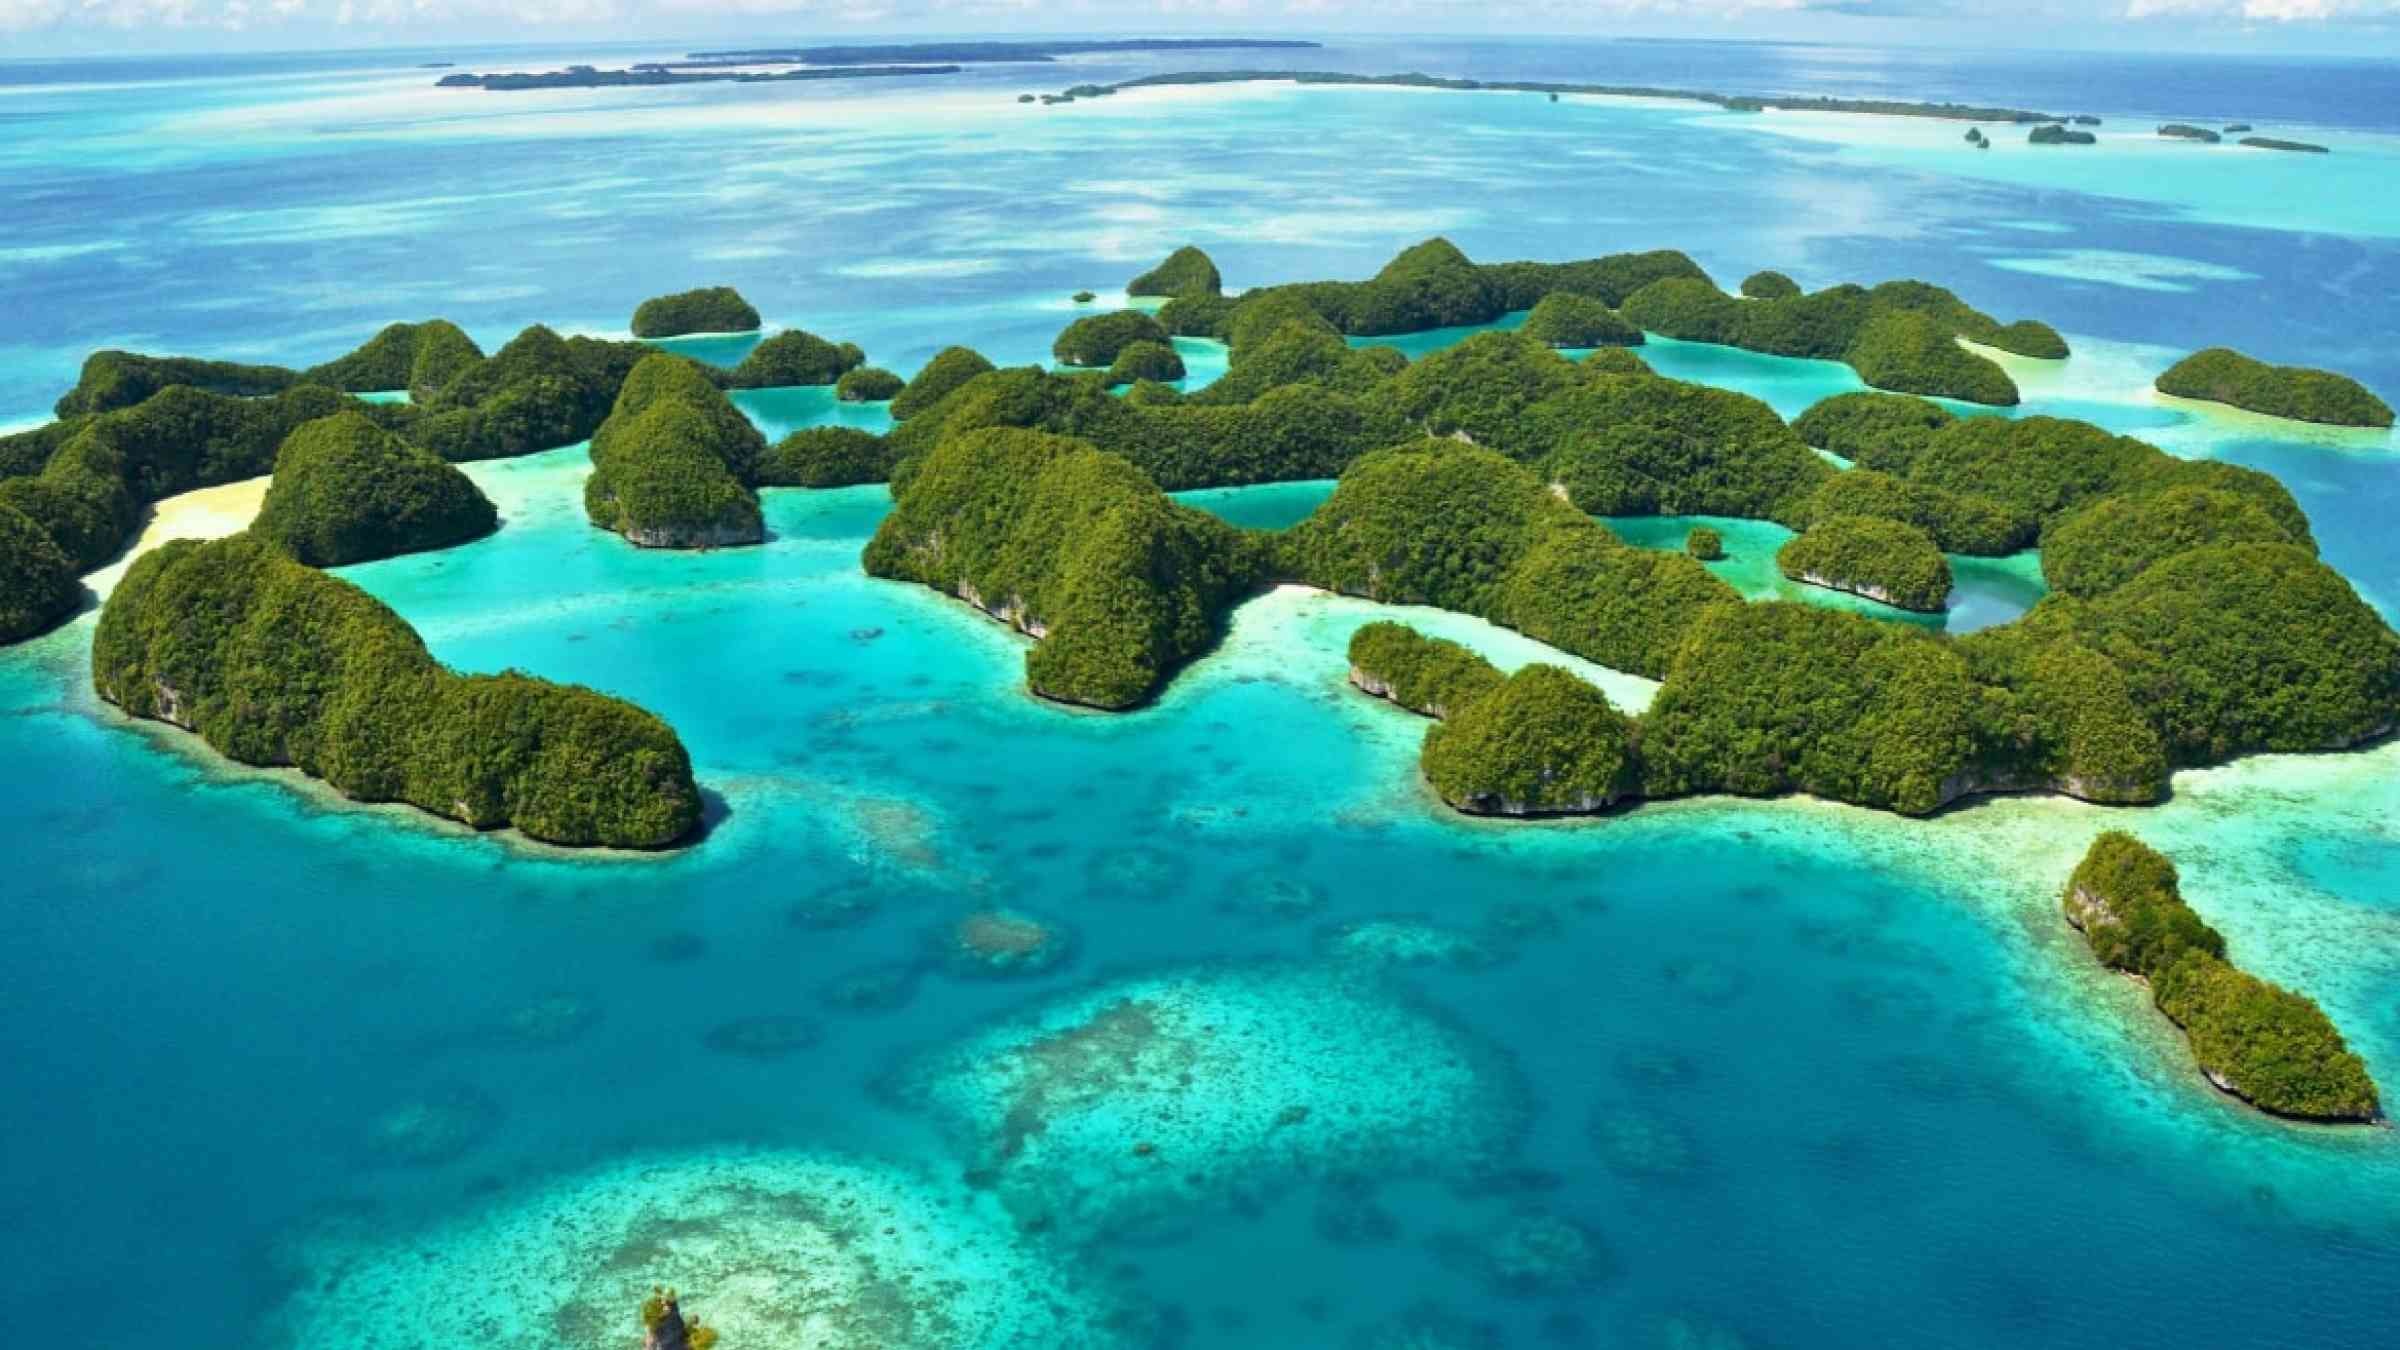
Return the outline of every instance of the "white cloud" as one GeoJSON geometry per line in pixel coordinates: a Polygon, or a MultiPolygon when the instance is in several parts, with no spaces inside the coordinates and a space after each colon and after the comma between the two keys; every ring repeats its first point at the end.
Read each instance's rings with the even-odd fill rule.
{"type": "Polygon", "coordinates": [[[2400,0],[2129,0],[2126,11],[2127,18],[2190,17],[2218,18],[2279,22],[2318,22],[2400,16],[2400,0]]]}

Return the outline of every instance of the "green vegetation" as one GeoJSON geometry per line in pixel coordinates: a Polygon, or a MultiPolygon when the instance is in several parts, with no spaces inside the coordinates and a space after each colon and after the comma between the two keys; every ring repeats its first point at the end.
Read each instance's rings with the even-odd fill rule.
{"type": "Polygon", "coordinates": [[[2368,1121],[2380,1115],[2379,1096],[2362,1060],[2348,1049],[2338,1030],[2314,1001],[2248,974],[2225,960],[2225,940],[2190,908],[2180,893],[2179,876],[2172,862],[2126,833],[2111,830],[2096,840],[2067,883],[2063,904],[2067,917],[2087,938],[2102,963],[2146,978],[2160,1011],[2187,1033],[2197,1063],[2214,1084],[2274,1114],[2317,1121],[2368,1121]]]}
{"type": "Polygon", "coordinates": [[[1513,453],[1535,456],[1549,480],[1562,486],[1576,508],[1599,515],[1654,514],[1728,515],[1796,522],[1809,495],[1837,471],[1811,452],[1767,404],[1739,393],[1648,376],[1615,376],[1588,371],[1583,384],[1529,406],[1506,443],[1513,453]]]}
{"type": "Polygon", "coordinates": [[[1599,811],[1631,795],[1634,788],[1634,724],[1611,706],[1603,692],[1557,666],[1536,663],[1523,667],[1483,696],[1471,699],[1428,732],[1419,756],[1427,781],[1452,807],[1473,813],[1521,816],[1599,811]]]}
{"type": "Polygon", "coordinates": [[[1870,469],[1855,469],[1831,475],[1808,497],[1802,514],[1808,523],[1840,516],[1865,516],[1903,522],[1923,530],[1942,551],[1977,556],[2004,556],[2031,545],[2036,535],[2036,521],[1984,497],[1956,492],[1870,469]]]}
{"type": "Polygon", "coordinates": [[[1791,425],[1807,444],[1848,459],[1862,467],[1903,475],[1934,434],[1959,419],[1939,405],[1915,396],[1870,392],[1834,395],[1811,406],[1791,425]]]}
{"type": "Polygon", "coordinates": [[[889,412],[896,421],[913,416],[936,403],[977,375],[988,373],[996,369],[990,361],[972,349],[962,346],[951,346],[940,352],[908,381],[902,392],[894,397],[889,412]]]}
{"type": "Polygon", "coordinates": [[[647,299],[638,306],[631,320],[631,330],[638,339],[667,338],[703,332],[747,332],[761,327],[760,313],[732,288],[721,286],[696,289],[647,299]]]}
{"type": "Polygon", "coordinates": [[[1564,291],[1550,293],[1532,308],[1523,330],[1527,336],[1552,348],[1591,348],[1640,345],[1645,339],[1643,333],[1620,317],[1602,301],[1589,296],[1564,291]]]}
{"type": "Polygon", "coordinates": [[[2318,144],[2261,136],[2247,136],[2240,140],[2239,144],[2246,147],[2315,154],[2330,154],[2329,147],[2318,144]]]}
{"type": "Polygon", "coordinates": [[[1174,504],[1131,462],[1069,438],[1016,428],[993,427],[945,439],[895,491],[895,506],[863,554],[870,575],[917,581],[952,594],[1042,640],[1027,656],[1028,686],[1043,697],[1104,708],[1129,708],[1150,698],[1174,670],[1215,642],[1224,611],[1266,573],[1261,546],[1211,515],[1174,504]]]}
{"type": "Polygon", "coordinates": [[[1594,373],[1650,375],[1656,373],[1641,357],[1626,348],[1601,348],[1590,353],[1579,363],[1585,370],[1594,373]]]}
{"type": "Polygon", "coordinates": [[[546,327],[537,324],[524,330],[489,358],[464,367],[420,406],[398,410],[404,436],[453,462],[519,455],[569,445],[594,434],[634,358],[650,349],[638,343],[612,343],[591,339],[563,339],[546,327]]]}
{"type": "Polygon", "coordinates": [[[1073,293],[1071,297],[1072,302],[1080,305],[1091,303],[1097,299],[1097,294],[1089,290],[1080,290],[1073,293]]]}
{"type": "Polygon", "coordinates": [[[2337,573],[2300,547],[2268,542],[2204,546],[2152,564],[2123,585],[2087,601],[2054,594],[2020,622],[2036,634],[2066,633],[2109,658],[2123,672],[2149,720],[2157,727],[2173,764],[2206,764],[2253,752],[2307,752],[2346,747],[2389,731],[2400,721],[2400,640],[2337,573]]]}
{"type": "Polygon", "coordinates": [[[1924,530],[1900,520],[1860,515],[1828,515],[1817,520],[1803,533],[1786,542],[1777,553],[1778,568],[1786,577],[1870,598],[1893,606],[1923,612],[1940,612],[1945,608],[1953,580],[1947,559],[1924,530]]]}
{"type": "Polygon", "coordinates": [[[1714,561],[1725,557],[1721,532],[1707,527],[1694,527],[1686,534],[1685,551],[1688,556],[1701,561],[1714,561]]]}
{"type": "Polygon", "coordinates": [[[643,547],[704,548],[759,543],[765,536],[757,496],[750,486],[766,453],[762,438],[695,362],[662,351],[645,358],[627,378],[610,415],[591,440],[594,471],[585,484],[586,515],[597,527],[612,530],[643,547]]]}
{"type": "Polygon", "coordinates": [[[1975,684],[1954,645],[1920,631],[1818,606],[1773,602],[1712,606],[1697,616],[1641,726],[1644,791],[1653,797],[1715,791],[1763,797],[1793,791],[1911,814],[1929,813],[1972,788],[1978,745],[1973,718],[1979,703],[1975,684]]]}
{"type": "Polygon", "coordinates": [[[1595,662],[1656,677],[1664,674],[1675,647],[1699,611],[1712,603],[1738,601],[1737,593],[1688,556],[1629,548],[1594,521],[1560,501],[1532,471],[1494,453],[1439,439],[1368,454],[1349,469],[1326,504],[1284,537],[1286,566],[1298,578],[1326,589],[1394,603],[1429,604],[1487,618],[1595,662]]]}
{"type": "Polygon", "coordinates": [[[1504,676],[1484,658],[1456,642],[1424,636],[1408,626],[1387,620],[1362,625],[1353,635],[1348,648],[1352,684],[1417,713],[1436,718],[1445,718],[1504,683],[1504,676]]]}
{"type": "Polygon", "coordinates": [[[2161,736],[2135,701],[2132,683],[2112,660],[2068,634],[2037,633],[2021,623],[1983,630],[1955,644],[1980,685],[1978,764],[1960,791],[2035,789],[2061,791],[2088,801],[2117,804],[2143,804],[2163,800],[2167,786],[2167,760],[2161,736]]]}
{"type": "Polygon", "coordinates": [[[1994,363],[1957,345],[1953,333],[1932,317],[1911,310],[1877,314],[1863,326],[1845,356],[1863,380],[1876,387],[1897,392],[1944,396],[1987,405],[2014,406],[2020,399],[2012,380],[1994,363]]]}
{"type": "Polygon", "coordinates": [[[821,426],[797,430],[769,449],[759,458],[756,485],[825,488],[889,481],[894,462],[887,440],[853,427],[821,426]]]}
{"type": "Polygon", "coordinates": [[[732,389],[788,387],[832,384],[849,371],[864,364],[864,352],[853,344],[835,344],[803,330],[789,329],[764,340],[743,359],[724,381],[732,389]]]}
{"type": "Polygon", "coordinates": [[[1127,346],[1144,342],[1171,347],[1170,335],[1155,317],[1140,310],[1122,310],[1078,318],[1059,334],[1052,347],[1054,357],[1064,365],[1107,368],[1127,346]]]}
{"type": "Polygon", "coordinates": [[[304,563],[322,568],[450,546],[489,534],[498,527],[497,510],[458,468],[380,428],[358,412],[345,412],[302,425],[284,441],[277,456],[274,475],[252,530],[304,563]]]}
{"type": "Polygon", "coordinates": [[[2222,137],[2217,131],[2180,123],[2169,123],[2158,126],[2157,133],[2161,137],[2192,140],[2212,144],[2220,143],[2222,137]]]}
{"type": "Polygon", "coordinates": [[[2395,422],[2392,408],[2357,381],[2332,372],[2298,367],[2273,366],[2224,347],[2206,349],[2185,358],[2157,378],[2156,387],[2168,395],[2227,404],[2247,411],[2304,421],[2344,426],[2391,427],[2395,422]]]}
{"type": "Polygon", "coordinates": [[[2062,125],[2037,126],[2029,133],[2028,142],[2034,145],[2096,145],[2097,137],[2092,133],[2070,129],[2062,125]]]}
{"type": "Polygon", "coordinates": [[[1847,361],[1869,383],[1903,392],[1932,394],[2007,407],[2019,401],[2014,385],[1996,363],[1957,346],[1953,338],[1964,337],[2025,355],[2064,356],[2065,344],[2048,326],[2029,322],[2003,325],[1941,288],[1914,281],[1887,282],[1870,289],[1848,284],[1809,294],[1742,300],[1723,294],[1703,277],[1675,277],[1651,284],[1627,299],[1621,308],[1624,318],[1646,330],[1685,340],[1730,345],[1774,355],[1847,361]]]}
{"type": "Polygon", "coordinates": [[[56,416],[63,419],[136,406],[169,386],[186,386],[199,391],[237,397],[259,397],[279,393],[300,381],[298,373],[285,368],[178,357],[156,357],[105,349],[87,357],[75,387],[55,404],[56,416]]]}
{"type": "Polygon", "coordinates": [[[405,621],[357,587],[294,561],[255,535],[208,542],[173,541],[134,563],[103,609],[91,655],[95,689],[134,716],[161,719],[194,731],[220,752],[247,764],[293,766],[362,801],[401,801],[482,829],[512,825],[531,837],[558,844],[656,848],[679,842],[699,825],[701,803],[685,749],[663,721],[620,700],[515,674],[462,677],[440,667],[405,621]]]}
{"type": "Polygon", "coordinates": [[[13,507],[0,500],[0,643],[13,643],[44,632],[73,614],[81,605],[82,591],[72,564],[42,527],[13,507]]]}
{"type": "Polygon", "coordinates": [[[394,323],[381,330],[363,346],[338,359],[305,371],[304,381],[352,393],[405,390],[416,400],[428,401],[465,370],[483,361],[484,353],[463,330],[444,319],[418,323],[394,323]]]}
{"type": "Polygon", "coordinates": [[[1196,246],[1186,245],[1175,250],[1161,264],[1133,279],[1127,286],[1128,295],[1150,297],[1215,296],[1222,294],[1222,281],[1218,269],[1209,255],[1196,246]]]}
{"type": "Polygon", "coordinates": [[[860,366],[846,372],[836,381],[835,390],[837,400],[848,402],[884,402],[895,398],[905,389],[905,382],[893,372],[875,366],[860,366]]]}
{"type": "Polygon", "coordinates": [[[1105,382],[1110,387],[1132,384],[1143,380],[1170,382],[1185,378],[1186,368],[1180,356],[1171,345],[1138,340],[1121,348],[1108,370],[1105,382]]]}
{"type": "Polygon", "coordinates": [[[1750,299],[1779,300],[1796,298],[1803,294],[1802,288],[1788,276],[1778,271],[1762,270],[1744,279],[1739,288],[1741,295],[1750,299]]]}
{"type": "Polygon", "coordinates": [[[2249,542],[2290,544],[2299,542],[2262,505],[2232,493],[2194,485],[2104,497],[2065,518],[2044,537],[2041,561],[2044,577],[2055,591],[2087,598],[2115,589],[2166,558],[2210,545],[2249,542]]]}

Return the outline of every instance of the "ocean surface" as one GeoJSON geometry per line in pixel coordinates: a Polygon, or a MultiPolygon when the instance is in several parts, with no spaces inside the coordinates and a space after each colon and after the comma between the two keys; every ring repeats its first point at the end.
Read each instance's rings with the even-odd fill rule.
{"type": "MultiPolygon", "coordinates": [[[[706,841],[665,859],[570,857],[329,796],[109,715],[87,690],[91,617],[0,655],[0,945],[0,1269],[78,1347],[630,1347],[640,1294],[670,1283],[739,1350],[823,1344],[1192,1347],[2389,1345],[2400,1294],[2400,1138],[2272,1123],[2211,1092],[2140,990],[2101,971],[2057,913],[2057,890],[2094,833],[2122,826],[2167,850],[2243,965],[2317,996],[2387,1090],[2400,1093],[2400,748],[2181,774],[2172,803],[2139,812],[2012,798],[1917,822],[1809,801],[1669,803],[1591,822],[1497,826],[1448,815],[1416,782],[1420,721],[1343,685],[1346,635],[1389,609],[1287,588],[1244,605],[1223,646],[1136,714],[1078,714],[1025,695],[1020,640],[924,589],[865,579],[856,556],[889,504],[881,488],[766,493],[769,545],[700,555],[641,553],[583,523],[581,448],[471,467],[506,526],[472,546],[345,569],[462,670],[521,669],[634,698],[677,726],[716,805],[706,841]],[[1046,926],[1035,960],[961,960],[955,925],[994,909],[1046,926]]],[[[2,425],[37,422],[97,346],[305,363],[349,349],[387,321],[449,316],[490,348],[527,323],[619,335],[643,296],[719,282],[904,374],[949,343],[1039,361],[1084,287],[1106,294],[1180,242],[1210,248],[1233,285],[1363,274],[1434,232],[1488,261],[1679,246],[1727,283],[1772,266],[1810,285],[1916,276],[2069,334],[2075,359],[2021,369],[2029,413],[2062,413],[2279,474],[2307,508],[2325,556],[2389,615],[2400,602],[2400,444],[2155,400],[2148,379],[2197,345],[2337,368],[2400,396],[2400,65],[1683,43],[1345,41],[1319,52],[1074,60],[927,82],[508,94],[432,90],[429,60],[482,69],[670,56],[676,46],[0,63],[2,425]],[[1164,68],[1276,65],[2004,103],[2103,116],[2099,147],[1966,151],[1952,122],[1727,113],[1675,103],[1270,87],[1148,93],[1045,109],[1013,96],[1164,68]],[[2330,143],[2324,158],[2158,142],[2169,117],[2330,143]]],[[[1858,383],[1846,367],[1657,342],[1654,365],[1799,409],[1858,383]]],[[[2006,620],[2041,594],[2023,557],[1964,569],[1953,629],[2006,620]]],[[[1288,525],[1330,489],[1323,482],[1185,495],[1246,525],[1288,525]]],[[[882,417],[803,390],[742,398],[767,430],[882,417]]],[[[1747,593],[1774,594],[1772,527],[1740,526],[1723,569],[1747,593]]],[[[1549,653],[1475,620],[1408,614],[1513,666],[1549,653]]],[[[1688,521],[1621,523],[1637,543],[1678,548],[1688,521]]],[[[1621,705],[1641,706],[1647,682],[1590,669],[1621,705]]]]}

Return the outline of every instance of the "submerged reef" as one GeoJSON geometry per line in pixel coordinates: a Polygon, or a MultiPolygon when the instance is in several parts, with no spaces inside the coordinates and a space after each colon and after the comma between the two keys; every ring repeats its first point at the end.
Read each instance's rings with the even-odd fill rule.
{"type": "Polygon", "coordinates": [[[2156,389],[2172,396],[2222,403],[2251,412],[2309,422],[2356,427],[2391,427],[2395,422],[2392,408],[2357,381],[2337,373],[2309,368],[2271,365],[2225,347],[2196,351],[2156,378],[2156,389]]]}
{"type": "Polygon", "coordinates": [[[1113,982],[1055,1000],[913,1066],[896,1087],[905,1100],[928,1109],[970,1158],[970,1175],[1026,1223],[1050,1223],[1077,1237],[1100,1236],[1187,1211],[1273,1195],[1304,1178],[1425,1173],[1464,1177],[1509,1155],[1525,1119],[1522,1088],[1508,1062],[1469,1034],[1366,980],[1278,967],[1194,969],[1113,982]]]}
{"type": "Polygon", "coordinates": [[[2227,961],[2225,940],[2184,902],[2173,862],[2122,831],[2109,831],[2097,838],[2067,883],[2063,903],[2068,920],[2084,934],[2101,962],[2146,980],[2161,1011],[2187,1034],[2194,1056],[2211,1084],[2272,1114],[2317,1121],[2366,1121],[2380,1116],[2378,1093],[2364,1066],[2314,1001],[2246,973],[2227,961]]]}
{"type": "Polygon", "coordinates": [[[409,624],[357,587],[291,560],[258,537],[242,535],[207,544],[176,540],[137,560],[109,598],[93,638],[92,671],[96,692],[130,714],[180,725],[243,764],[294,767],[361,801],[400,801],[481,829],[510,826],[535,839],[562,845],[660,849],[694,833],[702,807],[688,755],[673,731],[646,711],[590,690],[517,675],[461,676],[437,664],[409,624]]]}
{"type": "Polygon", "coordinates": [[[942,930],[937,944],[942,962],[956,973],[981,977],[1017,977],[1045,973],[1057,967],[1072,953],[1073,939],[1057,925],[1013,910],[986,909],[968,913],[942,930]]]}
{"type": "Polygon", "coordinates": [[[720,1348],[808,1346],[813,1350],[968,1350],[1001,1345],[1097,1350],[1125,1344],[1139,1313],[1072,1264],[1026,1242],[1011,1221],[958,1184],[884,1164],[802,1153],[729,1151],[640,1156],[508,1192],[430,1230],[394,1235],[376,1228],[327,1224],[288,1243],[282,1255],[295,1281],[261,1338],[269,1347],[490,1345],[493,1326],[516,1328],[562,1350],[630,1350],[646,1332],[635,1315],[664,1280],[690,1292],[679,1300],[679,1314],[721,1334],[720,1348]],[[472,1288],[473,1298],[440,1297],[440,1292],[472,1288]]]}
{"type": "Polygon", "coordinates": [[[714,286],[654,297],[641,302],[631,318],[630,329],[638,339],[667,338],[703,332],[746,332],[758,329],[762,320],[758,311],[731,286],[714,286]]]}
{"type": "Polygon", "coordinates": [[[461,470],[428,451],[410,444],[353,410],[305,424],[288,436],[277,455],[273,478],[252,529],[307,565],[326,567],[451,546],[492,533],[499,525],[496,508],[461,470]]]}

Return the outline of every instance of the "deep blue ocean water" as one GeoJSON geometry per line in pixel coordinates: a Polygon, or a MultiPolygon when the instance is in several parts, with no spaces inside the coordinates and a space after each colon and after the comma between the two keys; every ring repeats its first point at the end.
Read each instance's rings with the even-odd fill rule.
{"type": "MultiPolygon", "coordinates": [[[[494,1345],[561,1344],[553,1312],[586,1255],[560,1223],[615,1165],[654,1158],[661,1177],[836,1157],[890,1170],[892,1194],[953,1197],[1007,1094],[944,1055],[1118,989],[1251,990],[1267,1047],[1133,1075],[1155,1112],[1102,1096],[1061,1112],[951,1276],[989,1286],[1001,1251],[1064,1273],[1027,1300],[1135,1308],[1085,1339],[1132,1345],[2385,1345],[2400,1287],[2400,1143],[2268,1123],[2211,1094],[2136,990],[2100,974],[2054,908],[2063,874],[2094,831],[2124,825],[2168,848],[2244,963],[2317,994],[2388,1089],[2400,1090],[2400,765],[2394,750],[2189,775],[2155,812],[2007,801],[1917,823],[1810,803],[1682,803],[1579,824],[1502,828],[1449,817],[1414,785],[1417,721],[1344,689],[1341,641],[1373,608],[1283,592],[1244,607],[1224,648],[1135,715],[1071,714],[1025,697],[1018,641],[929,592],[864,579],[855,557],[887,504],[879,488],[768,494],[769,546],[697,556],[639,553],[581,522],[579,449],[474,468],[508,525],[470,547],[347,569],[464,670],[520,668],[635,698],[678,727],[723,815],[701,846],[662,860],[562,858],[327,799],[107,716],[86,692],[88,619],[0,656],[0,817],[11,821],[0,988],[0,1262],[96,1347],[432,1346],[469,1307],[494,1345]],[[1072,943],[1060,964],[1006,979],[961,970],[941,937],[967,911],[1023,911],[1072,943]],[[728,1052],[721,1028],[764,1017],[812,1042],[778,1058],[728,1052]],[[1175,1161],[1174,1204],[1128,1169],[1136,1141],[1175,1161]],[[1118,1188],[1107,1224],[1040,1223],[1029,1202],[1071,1211],[1118,1188]],[[1418,1087],[1464,1062],[1474,1087],[1432,1110],[1418,1087]],[[1471,1124],[1500,1145],[1474,1160],[1432,1146],[1471,1124]],[[1394,1046],[1358,1001],[1437,1036],[1394,1046]]],[[[2068,413],[2278,473],[2307,507],[2326,556],[2389,613],[2400,600],[2400,467],[2391,438],[2314,432],[2147,402],[2147,375],[2204,343],[2337,368],[2400,394],[2399,104],[2392,65],[1662,43],[1351,43],[1216,62],[2045,104],[2126,124],[2236,118],[2339,143],[2326,161],[2170,154],[2130,135],[2077,160],[1953,153],[1954,125],[1867,120],[1843,143],[1690,107],[1360,91],[1277,91],[1020,110],[1012,94],[1200,62],[1112,59],[973,73],[945,87],[434,96],[421,60],[497,66],[515,53],[0,64],[0,163],[14,198],[1,258],[0,423],[37,420],[96,345],[301,362],[345,351],[386,321],[449,315],[492,346],[528,322],[614,333],[644,295],[716,281],[902,372],[956,341],[1008,362],[1041,359],[1081,287],[1107,293],[1178,242],[1204,243],[1236,284],[1361,274],[1431,232],[1489,260],[1681,246],[1726,281],[1771,265],[1810,283],[1922,276],[2004,316],[2050,319],[2079,351],[2025,409],[2068,413]]],[[[1788,415],[1856,381],[1843,368],[1657,343],[1660,369],[1756,392],[1788,415]]],[[[706,1227],[610,1278],[675,1283],[738,1337],[753,1304],[711,1264],[750,1238],[706,1227]]],[[[743,404],[768,429],[879,416],[811,391],[766,391],[743,404]]],[[[1266,527],[1304,514],[1321,483],[1188,498],[1266,527]]],[[[674,47],[536,52],[614,64],[674,47]]]]}

